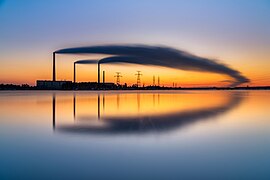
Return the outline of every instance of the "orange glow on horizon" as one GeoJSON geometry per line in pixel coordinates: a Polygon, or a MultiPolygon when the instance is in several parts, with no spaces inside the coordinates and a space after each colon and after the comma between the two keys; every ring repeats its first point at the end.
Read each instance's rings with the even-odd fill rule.
{"type": "MultiPolygon", "coordinates": [[[[180,87],[209,86],[227,86],[231,83],[222,82],[225,80],[232,80],[229,76],[212,73],[204,72],[185,71],[155,66],[148,66],[129,64],[103,64],[101,67],[101,78],[103,69],[106,73],[105,82],[115,82],[115,72],[121,72],[122,76],[121,80],[121,84],[127,83],[129,85],[136,84],[136,78],[135,74],[137,70],[141,71],[143,75],[141,78],[141,85],[149,86],[153,84],[153,76],[155,76],[155,84],[158,85],[158,77],[160,77],[160,86],[173,86],[173,83],[180,87]]],[[[25,60],[25,62],[20,64],[12,63],[13,61],[8,62],[5,66],[10,66],[11,68],[0,67],[0,83],[26,84],[35,85],[37,79],[48,80],[52,80],[52,66],[51,61],[45,60],[52,57],[48,56],[42,63],[33,62],[30,60],[25,60]]],[[[246,84],[242,84],[242,86],[261,86],[270,85],[270,75],[268,71],[270,64],[269,62],[258,62],[256,65],[249,63],[242,64],[237,61],[234,66],[230,66],[240,71],[244,75],[252,81],[246,84]]],[[[84,56],[62,55],[58,55],[56,64],[57,80],[68,80],[73,81],[73,61],[81,59],[98,59],[105,56],[98,55],[84,56]]],[[[77,82],[97,82],[97,66],[92,64],[92,65],[77,64],[77,82]]]]}
{"type": "MultiPolygon", "coordinates": [[[[143,92],[122,91],[121,93],[113,91],[100,93],[100,113],[101,117],[105,117],[140,116],[148,115],[153,116],[157,116],[167,114],[191,112],[195,112],[205,109],[210,109],[218,107],[228,106],[232,100],[232,95],[236,92],[220,91],[215,91],[211,92],[207,91],[181,91],[181,93],[178,91],[156,91],[155,93],[143,92]]],[[[16,95],[12,94],[1,98],[0,108],[0,112],[3,115],[2,122],[12,119],[9,123],[16,123],[20,122],[25,125],[25,123],[48,124],[48,118],[52,118],[52,100],[53,92],[33,92],[31,95],[18,92],[16,95]],[[33,117],[39,116],[39,120],[33,119],[33,117]],[[17,112],[16,114],[12,113],[16,107],[17,112]],[[18,115],[24,117],[18,119],[18,115]]],[[[74,110],[74,97],[76,98],[75,103],[76,118],[81,119],[79,123],[97,122],[98,104],[98,93],[92,92],[79,92],[55,92],[56,114],[57,122],[74,124],[74,110]]],[[[247,102],[236,111],[232,111],[232,116],[236,118],[238,121],[226,119],[226,124],[234,123],[239,123],[239,119],[245,120],[252,116],[257,117],[258,113],[262,114],[267,112],[269,97],[267,91],[254,91],[248,92],[243,91],[238,94],[244,97],[243,101],[247,102]],[[243,112],[247,112],[247,110],[250,110],[248,114],[243,112]],[[246,97],[246,93],[251,95],[246,97]]],[[[255,117],[256,123],[261,123],[255,117]]]]}

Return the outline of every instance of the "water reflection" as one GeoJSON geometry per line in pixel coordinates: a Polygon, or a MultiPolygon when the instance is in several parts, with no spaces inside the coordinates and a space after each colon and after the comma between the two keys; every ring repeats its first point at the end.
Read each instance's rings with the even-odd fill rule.
{"type": "MultiPolygon", "coordinates": [[[[76,114],[77,100],[76,92],[73,95],[73,111],[74,123],[68,124],[64,124],[60,123],[56,126],[55,110],[56,106],[56,98],[55,94],[52,95],[53,119],[53,129],[58,131],[56,132],[91,134],[105,134],[138,133],[154,132],[156,133],[165,132],[181,128],[187,125],[191,125],[197,122],[202,121],[219,116],[237,107],[242,101],[245,96],[240,92],[230,92],[232,93],[227,93],[223,100],[217,99],[218,103],[214,103],[211,106],[211,101],[207,102],[202,102],[198,99],[197,103],[202,105],[192,108],[183,108],[182,106],[176,107],[174,103],[168,101],[166,105],[169,109],[162,113],[156,113],[163,108],[159,106],[161,96],[165,97],[166,95],[158,93],[152,93],[152,102],[147,102],[150,100],[148,99],[141,98],[141,93],[136,93],[136,102],[128,98],[128,96],[123,96],[120,94],[116,94],[116,112],[112,113],[110,112],[106,113],[106,103],[112,101],[111,96],[105,93],[102,94],[102,101],[99,93],[96,95],[97,101],[91,103],[96,103],[97,109],[97,117],[93,114],[86,116],[79,116],[76,114]],[[148,103],[148,108],[152,106],[152,110],[145,111],[141,106],[142,102],[148,103]],[[126,107],[131,100],[133,104],[137,104],[137,114],[135,108],[126,107]],[[126,113],[121,109],[124,108],[131,109],[131,113],[126,113]],[[101,104],[102,106],[102,116],[101,113],[101,104]],[[120,104],[123,100],[123,105],[120,104]],[[157,111],[153,111],[154,108],[157,111]],[[156,97],[157,99],[157,105],[156,102],[156,97]],[[170,109],[175,109],[171,111],[170,109]]],[[[151,98],[151,94],[146,95],[151,98]]],[[[88,97],[84,97],[81,99],[85,99],[88,97]]],[[[178,97],[178,94],[174,95],[178,97]]]]}
{"type": "MultiPolygon", "coordinates": [[[[52,104],[52,109],[53,123],[53,128],[55,131],[55,93],[53,93],[52,97],[53,95],[52,104]]],[[[74,113],[75,111],[75,101],[74,102],[74,113]]],[[[74,98],[75,99],[75,95],[74,98]]]]}
{"type": "Polygon", "coordinates": [[[270,179],[269,167],[270,163],[269,153],[270,149],[270,113],[269,109],[270,95],[269,91],[138,91],[108,91],[104,92],[86,91],[12,91],[8,92],[2,91],[0,95],[0,142],[1,146],[0,155],[0,179],[51,179],[60,177],[62,179],[166,179],[170,177],[174,179],[270,179]]]}

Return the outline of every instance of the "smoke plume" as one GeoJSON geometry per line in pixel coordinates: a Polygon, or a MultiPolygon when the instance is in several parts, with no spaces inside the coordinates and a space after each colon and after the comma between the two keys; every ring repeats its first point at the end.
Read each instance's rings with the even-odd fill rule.
{"type": "Polygon", "coordinates": [[[76,64],[96,64],[100,61],[96,60],[79,60],[74,62],[76,64]]]}
{"type": "Polygon", "coordinates": [[[221,74],[229,76],[233,79],[231,86],[236,86],[245,83],[249,82],[249,79],[242,75],[239,71],[232,68],[224,64],[213,59],[205,58],[190,54],[190,53],[172,48],[163,46],[157,46],[135,45],[106,45],[100,46],[79,47],[62,49],[54,52],[60,54],[99,54],[114,55],[111,57],[102,59],[99,63],[132,63],[146,65],[150,65],[167,67],[171,68],[191,71],[208,72],[221,74]]]}

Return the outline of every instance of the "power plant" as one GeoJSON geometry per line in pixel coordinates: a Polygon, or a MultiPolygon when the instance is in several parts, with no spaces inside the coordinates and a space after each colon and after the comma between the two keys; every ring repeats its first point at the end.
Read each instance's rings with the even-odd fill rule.
{"type": "Polygon", "coordinates": [[[37,88],[40,89],[115,89],[116,87],[117,86],[113,83],[108,82],[107,84],[105,81],[105,71],[103,71],[103,82],[101,86],[100,81],[100,64],[98,60],[78,60],[73,63],[73,84],[72,81],[57,81],[56,78],[56,54],[54,51],[53,56],[53,76],[52,81],[44,80],[37,80],[37,88]],[[98,82],[82,82],[78,83],[76,79],[77,75],[77,70],[76,68],[78,64],[97,64],[98,68],[98,82]]]}
{"type": "MultiPolygon", "coordinates": [[[[56,54],[62,54],[69,53],[67,54],[78,53],[72,50],[68,49],[68,51],[61,50],[53,52],[52,57],[53,68],[52,69],[52,81],[44,80],[37,80],[37,88],[40,89],[98,89],[105,89],[134,88],[141,88],[141,78],[142,74],[141,71],[137,71],[136,75],[137,79],[136,84],[133,85],[129,87],[126,84],[121,86],[120,83],[120,79],[122,76],[120,72],[116,72],[116,75],[113,77],[116,77],[116,84],[107,82],[106,84],[105,79],[105,72],[103,69],[102,74],[102,85],[101,82],[101,64],[108,63],[133,63],[138,64],[138,60],[137,57],[133,57],[117,56],[108,57],[98,60],[78,60],[73,63],[73,82],[71,81],[57,81],[56,72],[56,54]],[[77,82],[77,73],[78,73],[76,68],[78,64],[96,64],[97,66],[97,82],[77,82]]],[[[153,77],[153,81],[152,88],[161,86],[160,85],[160,78],[158,75],[158,85],[156,86],[156,80],[154,75],[153,77]]],[[[84,51],[82,49],[82,54],[94,53],[96,52],[84,51]]]]}
{"type": "MultiPolygon", "coordinates": [[[[52,81],[44,80],[37,80],[37,88],[40,89],[97,89],[95,90],[102,89],[115,89],[124,88],[128,88],[126,84],[123,86],[120,85],[120,78],[122,77],[121,72],[116,72],[116,75],[113,77],[116,77],[116,84],[108,82],[106,84],[105,79],[105,72],[103,69],[102,74],[102,85],[101,82],[101,64],[104,63],[110,63],[109,61],[107,62],[102,60],[106,60],[109,58],[105,58],[100,60],[78,60],[74,62],[73,63],[73,82],[71,81],[57,81],[56,72],[56,52],[53,52],[53,70],[52,81]],[[96,64],[97,66],[97,82],[77,82],[77,65],[79,64],[96,64]]],[[[136,86],[130,86],[131,90],[133,88],[139,88],[141,85],[141,78],[142,74],[141,71],[137,71],[136,75],[137,77],[136,86]]],[[[153,76],[153,87],[156,86],[155,81],[155,76],[153,76]]],[[[159,76],[158,78],[158,87],[160,83],[160,81],[159,76]]]]}
{"type": "Polygon", "coordinates": [[[100,89],[98,88],[104,89],[113,88],[114,83],[105,83],[105,71],[103,71],[103,77],[102,75],[103,81],[101,86],[100,79],[100,64],[98,60],[79,60],[74,62],[74,76],[73,74],[74,80],[73,79],[74,86],[80,86],[81,84],[85,84],[83,85],[86,86],[88,85],[85,83],[77,83],[76,80],[76,65],[79,64],[97,64],[98,66],[98,83],[92,82],[91,84],[89,83],[87,84],[93,86],[95,90],[95,88],[96,88],[100,89]]]}

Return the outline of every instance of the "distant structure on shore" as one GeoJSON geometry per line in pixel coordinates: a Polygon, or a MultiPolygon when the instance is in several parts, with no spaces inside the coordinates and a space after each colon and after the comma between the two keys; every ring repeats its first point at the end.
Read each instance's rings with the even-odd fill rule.
{"type": "Polygon", "coordinates": [[[141,83],[141,78],[140,77],[142,76],[141,71],[137,71],[137,73],[135,74],[137,77],[137,87],[140,87],[141,83]]]}
{"type": "MultiPolygon", "coordinates": [[[[110,63],[111,58],[106,58],[99,60],[79,60],[74,62],[73,67],[74,70],[73,75],[73,82],[71,81],[56,80],[56,73],[55,58],[56,54],[54,51],[53,56],[53,76],[52,80],[36,80],[36,86],[32,87],[28,85],[4,85],[0,86],[0,90],[18,89],[22,89],[22,90],[26,89],[41,90],[134,90],[138,89],[143,90],[167,90],[171,89],[192,90],[227,90],[250,89],[270,89],[270,86],[254,87],[199,87],[183,88],[177,85],[176,81],[172,83],[172,87],[165,87],[160,85],[160,76],[157,76],[157,82],[156,81],[156,76],[153,74],[153,81],[152,85],[146,86],[145,85],[141,86],[141,76],[143,75],[140,70],[135,74],[136,78],[136,84],[129,86],[125,83],[120,85],[120,79],[122,76],[120,72],[116,72],[116,83],[110,82],[105,82],[105,71],[102,71],[102,84],[101,81],[101,63],[110,63]],[[76,64],[97,64],[97,82],[77,82],[76,77],[76,64]]],[[[114,58],[120,58],[121,62],[126,62],[124,58],[124,61],[121,56],[119,57],[111,57],[114,58]]]]}
{"type": "MultiPolygon", "coordinates": [[[[105,83],[100,87],[99,87],[97,82],[86,82],[76,83],[76,84],[70,81],[60,81],[62,82],[62,86],[60,88],[59,83],[57,86],[53,86],[56,84],[52,84],[52,86],[46,86],[48,87],[40,86],[31,86],[27,84],[18,85],[10,84],[0,84],[0,90],[270,90],[270,86],[254,86],[248,87],[250,86],[242,87],[190,87],[178,87],[172,88],[174,87],[155,86],[151,86],[139,87],[135,84],[131,86],[127,86],[126,84],[118,86],[116,84],[112,83],[105,83]]],[[[51,82],[52,81],[48,81],[47,83],[51,82]]]]}
{"type": "MultiPolygon", "coordinates": [[[[99,90],[106,89],[118,89],[141,88],[156,89],[165,88],[160,86],[160,76],[157,77],[157,84],[156,81],[156,77],[154,74],[152,85],[145,87],[145,83],[140,81],[142,74],[140,70],[135,74],[137,78],[137,83],[130,86],[120,84],[121,73],[117,71],[116,78],[116,83],[105,82],[105,71],[102,72],[103,78],[101,84],[101,64],[108,63],[124,63],[155,66],[159,66],[184,70],[192,70],[215,73],[226,75],[233,79],[231,87],[234,87],[241,84],[250,82],[250,80],[244,76],[240,72],[214,60],[196,56],[187,52],[168,47],[144,45],[134,45],[113,45],[93,46],[77,47],[61,49],[53,52],[52,57],[52,80],[37,80],[36,87],[38,89],[74,89],[72,90],[89,89],[99,90]],[[103,59],[89,60],[78,60],[74,62],[73,82],[71,81],[58,81],[56,77],[56,54],[98,54],[109,55],[103,59]],[[97,64],[97,82],[77,82],[76,77],[76,64],[97,64]],[[140,86],[142,82],[143,86],[140,86]]],[[[173,88],[182,88],[176,84],[178,83],[173,82],[173,88]]]]}
{"type": "Polygon", "coordinates": [[[36,85],[37,88],[40,89],[62,89],[66,86],[68,86],[72,85],[72,81],[53,81],[41,80],[37,80],[36,85]]]}
{"type": "Polygon", "coordinates": [[[116,72],[116,75],[113,77],[116,77],[116,84],[119,85],[120,85],[120,78],[122,77],[121,72],[116,72]]]}

